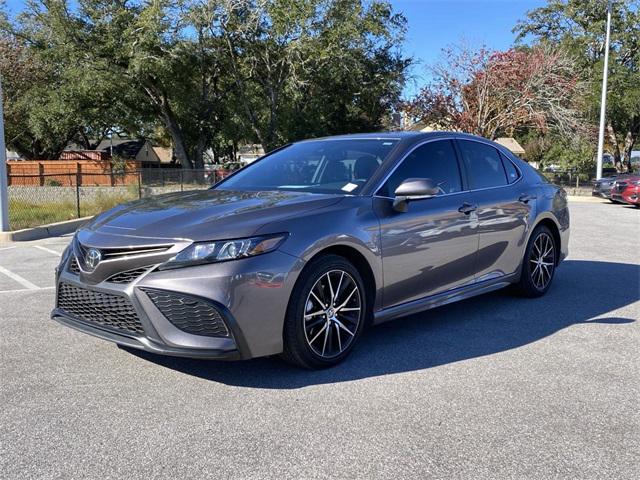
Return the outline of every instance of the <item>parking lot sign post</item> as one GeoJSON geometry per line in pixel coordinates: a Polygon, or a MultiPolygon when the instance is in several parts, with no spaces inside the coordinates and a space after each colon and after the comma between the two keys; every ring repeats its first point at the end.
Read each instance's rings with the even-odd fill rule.
{"type": "Polygon", "coordinates": [[[2,89],[2,84],[0,78],[0,231],[4,232],[9,230],[8,205],[8,181],[6,167],[6,152],[4,134],[3,98],[2,89]]]}

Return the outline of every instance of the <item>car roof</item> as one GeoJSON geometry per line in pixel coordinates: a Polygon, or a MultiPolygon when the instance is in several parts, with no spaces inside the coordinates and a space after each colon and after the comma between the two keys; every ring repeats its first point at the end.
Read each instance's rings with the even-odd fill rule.
{"type": "Polygon", "coordinates": [[[410,142],[433,138],[454,138],[482,140],[482,141],[494,143],[494,142],[486,138],[466,133],[450,131],[433,131],[429,132],[409,131],[387,131],[383,132],[360,133],[350,134],[346,134],[305,139],[293,143],[299,143],[313,141],[347,140],[364,139],[373,139],[406,140],[410,142]]]}

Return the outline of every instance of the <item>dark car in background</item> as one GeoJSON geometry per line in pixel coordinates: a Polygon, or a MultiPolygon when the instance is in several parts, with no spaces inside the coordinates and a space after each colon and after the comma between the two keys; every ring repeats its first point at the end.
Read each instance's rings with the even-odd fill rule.
{"type": "Polygon", "coordinates": [[[618,202],[640,206],[640,175],[626,175],[625,177],[619,178],[615,181],[611,191],[611,200],[618,202]]]}
{"type": "Polygon", "coordinates": [[[592,197],[593,196],[604,198],[613,201],[611,197],[611,191],[613,187],[615,182],[619,176],[617,175],[612,175],[593,181],[592,197]]]}
{"type": "Polygon", "coordinates": [[[566,193],[502,146],[480,137],[448,132],[404,133],[351,135],[304,141],[282,147],[240,170],[208,190],[170,194],[122,205],[99,215],[79,229],[62,257],[56,273],[56,304],[51,316],[67,326],[126,346],[162,354],[204,358],[244,359],[279,354],[289,361],[307,368],[328,367],[347,357],[367,325],[376,324],[515,284],[523,295],[535,298],[548,292],[557,266],[568,253],[569,221],[566,193]]]}

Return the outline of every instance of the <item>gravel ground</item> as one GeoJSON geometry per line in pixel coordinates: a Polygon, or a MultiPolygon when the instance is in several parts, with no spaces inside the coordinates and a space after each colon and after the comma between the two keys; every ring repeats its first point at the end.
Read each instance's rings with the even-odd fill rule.
{"type": "Polygon", "coordinates": [[[572,233],[569,258],[558,270],[553,287],[546,297],[529,301],[498,292],[370,329],[346,364],[318,373],[297,370],[271,358],[232,363],[167,358],[129,351],[61,326],[48,318],[54,301],[52,270],[68,238],[0,246],[0,470],[2,478],[182,478],[420,478],[580,478],[640,478],[640,354],[640,211],[619,205],[572,201],[572,233]]]}

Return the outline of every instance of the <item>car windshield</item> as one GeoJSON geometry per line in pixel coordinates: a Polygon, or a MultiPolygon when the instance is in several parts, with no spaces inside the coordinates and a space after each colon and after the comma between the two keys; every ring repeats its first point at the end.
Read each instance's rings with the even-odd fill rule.
{"type": "Polygon", "coordinates": [[[396,139],[338,139],[309,141],[290,145],[247,167],[223,182],[216,188],[234,190],[287,190],[323,193],[357,194],[377,169],[397,143],[396,139]]]}

